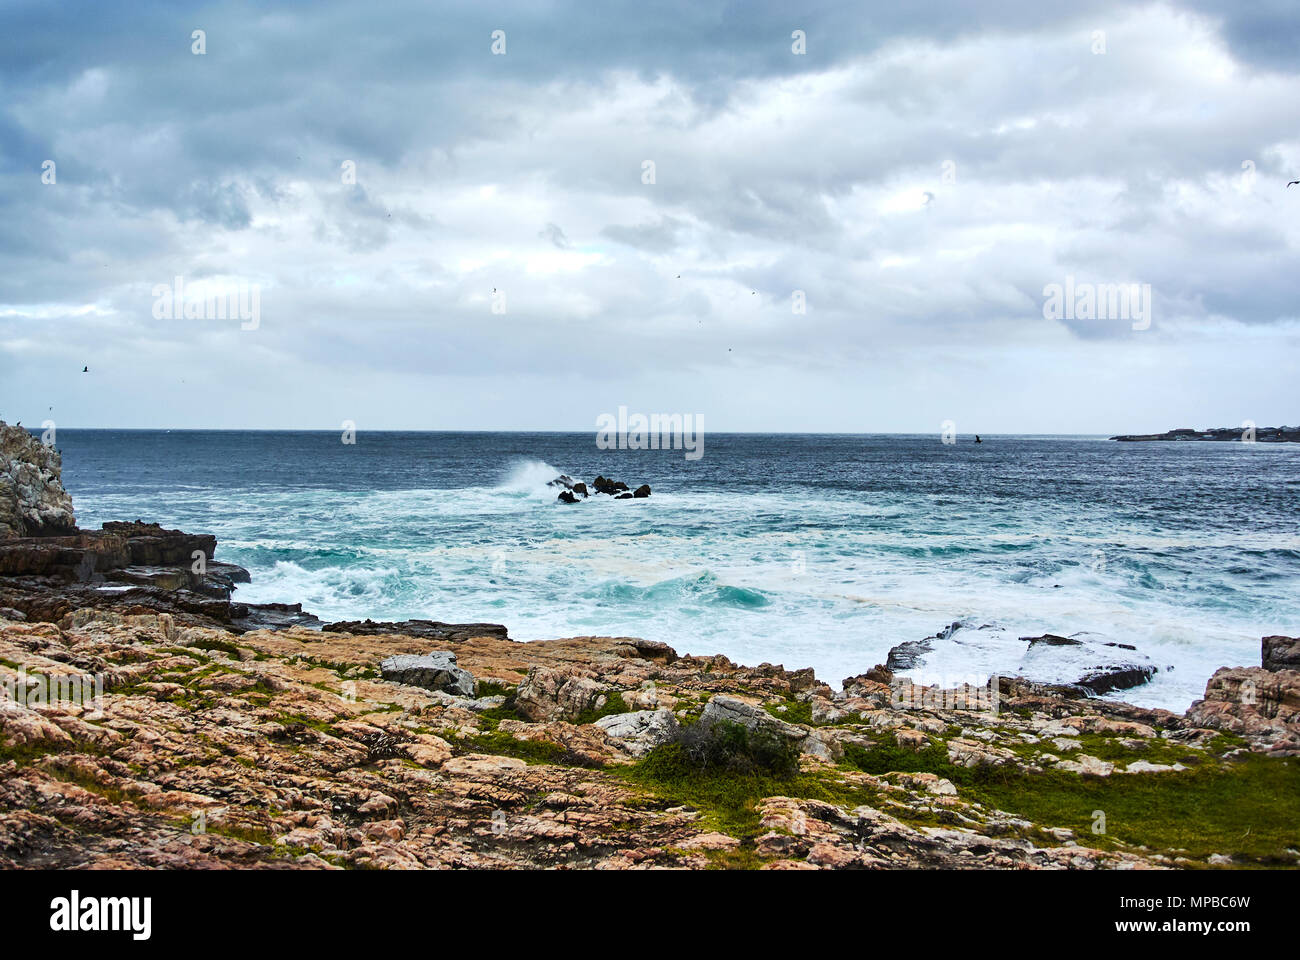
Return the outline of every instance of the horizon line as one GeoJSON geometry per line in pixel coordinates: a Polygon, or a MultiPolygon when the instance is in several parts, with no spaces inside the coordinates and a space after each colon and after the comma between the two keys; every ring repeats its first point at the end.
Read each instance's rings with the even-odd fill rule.
{"type": "MultiPolygon", "coordinates": [[[[136,427],[72,426],[56,425],[57,431],[180,432],[284,433],[337,433],[344,428],[296,427],[136,427]]],[[[368,428],[354,427],[355,433],[416,433],[439,434],[471,433],[492,434],[532,433],[573,435],[600,432],[595,428],[571,429],[509,428],[368,428]]],[[[875,430],[855,431],[833,430],[709,430],[704,432],[715,435],[820,436],[927,436],[943,432],[938,430],[875,430]]],[[[1067,433],[1037,432],[1015,433],[993,431],[985,432],[957,432],[955,436],[1020,437],[1106,437],[1124,435],[1099,432],[1067,433]]],[[[23,426],[25,430],[35,433],[41,432],[41,427],[23,426]]]]}

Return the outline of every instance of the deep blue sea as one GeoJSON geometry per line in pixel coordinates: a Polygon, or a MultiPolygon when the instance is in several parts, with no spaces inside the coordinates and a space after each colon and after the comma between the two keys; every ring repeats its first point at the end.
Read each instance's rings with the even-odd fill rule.
{"type": "MultiPolygon", "coordinates": [[[[937,436],[707,435],[702,459],[686,460],[681,451],[597,450],[593,433],[359,433],[351,446],[336,432],[58,431],[66,481],[83,527],[135,517],[219,537],[217,558],[247,566],[254,578],[236,596],[252,602],[298,601],[319,617],[503,622],[518,640],[580,635],[638,636],[666,641],[683,653],[722,653],[740,662],[811,666],[833,685],[882,661],[893,644],[927,637],[957,619],[997,624],[1018,635],[1087,631],[1138,647],[1165,668],[1150,685],[1122,693],[1129,701],[1180,710],[1202,694],[1207,677],[1221,664],[1258,664],[1260,636],[1300,631],[1300,446],[1227,443],[1120,443],[1077,437],[985,437],[986,443],[941,444],[937,436]],[[654,488],[651,499],[559,505],[545,482],[561,472],[589,481],[598,473],[654,488]]],[[[961,673],[962,663],[946,663],[944,676],[961,673]]]]}

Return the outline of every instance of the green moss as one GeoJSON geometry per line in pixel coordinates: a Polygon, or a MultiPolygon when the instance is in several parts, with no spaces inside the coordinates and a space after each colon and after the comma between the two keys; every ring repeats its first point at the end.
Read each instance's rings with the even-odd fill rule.
{"type": "Polygon", "coordinates": [[[211,651],[220,651],[225,653],[236,660],[240,659],[240,648],[232,642],[217,639],[203,638],[190,643],[189,647],[200,650],[211,651]]]}
{"type": "Polygon", "coordinates": [[[43,742],[20,744],[6,744],[0,740],[0,764],[12,761],[21,767],[29,765],[42,757],[56,755],[65,751],[67,745],[59,745],[43,742]]]}
{"type": "Polygon", "coordinates": [[[767,861],[758,855],[751,846],[743,846],[738,848],[705,851],[705,855],[709,862],[708,870],[759,870],[767,861]]]}
{"type": "Polygon", "coordinates": [[[276,716],[275,720],[285,726],[300,725],[335,738],[340,738],[344,736],[329,723],[313,719],[300,714],[288,713],[281,713],[276,716]]]}
{"type": "Polygon", "coordinates": [[[546,740],[522,740],[500,731],[495,730],[474,736],[449,738],[449,742],[467,752],[484,753],[519,758],[531,764],[560,764],[569,758],[569,751],[562,745],[546,740]]]}
{"type": "Polygon", "coordinates": [[[370,680],[377,679],[381,676],[379,669],[372,664],[354,663],[343,661],[337,661],[304,655],[299,655],[296,659],[309,665],[334,671],[342,675],[352,671],[357,671],[353,676],[344,678],[353,680],[362,679],[370,680]]]}
{"type": "Polygon", "coordinates": [[[627,706],[620,691],[616,691],[607,695],[605,704],[598,709],[592,707],[584,711],[575,718],[573,722],[578,725],[594,723],[603,717],[631,712],[631,708],[627,706]]]}
{"type": "Polygon", "coordinates": [[[764,703],[764,709],[771,715],[786,722],[795,724],[814,725],[811,714],[811,702],[790,698],[779,703],[764,703]],[[784,707],[784,710],[778,708],[784,707]]]}
{"type": "MultiPolygon", "coordinates": [[[[207,833],[261,845],[270,845],[274,843],[274,835],[266,828],[233,824],[218,824],[208,820],[204,828],[207,833]]],[[[300,852],[310,852],[305,849],[300,852]]]]}
{"type": "Polygon", "coordinates": [[[482,698],[494,696],[511,696],[516,690],[515,686],[503,684],[492,680],[479,680],[476,682],[475,693],[476,698],[482,698]]]}
{"type": "Polygon", "coordinates": [[[509,698],[504,704],[488,709],[477,714],[482,728],[489,732],[494,732],[501,721],[506,720],[513,720],[525,722],[529,722],[528,718],[519,713],[515,708],[513,700],[509,698]]]}

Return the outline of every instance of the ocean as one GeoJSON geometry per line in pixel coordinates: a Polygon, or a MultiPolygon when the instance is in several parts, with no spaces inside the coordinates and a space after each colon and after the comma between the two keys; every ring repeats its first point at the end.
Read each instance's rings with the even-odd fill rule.
{"type": "MultiPolygon", "coordinates": [[[[810,667],[834,686],[882,661],[895,643],[926,638],[955,621],[997,625],[1014,636],[1087,632],[1135,647],[1162,667],[1151,683],[1116,694],[1135,704],[1184,710],[1219,665],[1258,664],[1260,636],[1300,632],[1300,446],[1287,444],[1115,443],[1102,438],[989,436],[946,446],[936,436],[706,434],[703,458],[687,459],[681,450],[600,450],[588,433],[360,433],[347,445],[338,432],[60,430],[57,439],[81,526],[138,518],[218,537],[217,559],[244,565],[254,578],[235,593],[239,600],[297,602],[323,619],[429,619],[502,622],[520,640],[583,635],[636,636],[665,641],[682,653],[723,654],[741,663],[810,667]],[[599,474],[654,489],[649,499],[560,504],[546,482],[561,473],[589,482],[599,474]]],[[[988,658],[953,650],[947,661],[911,672],[921,682],[979,672],[988,658]]]]}

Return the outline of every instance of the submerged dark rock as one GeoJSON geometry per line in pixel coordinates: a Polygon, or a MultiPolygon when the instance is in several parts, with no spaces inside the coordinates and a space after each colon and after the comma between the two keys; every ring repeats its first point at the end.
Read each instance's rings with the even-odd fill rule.
{"type": "Polygon", "coordinates": [[[509,639],[506,626],[500,624],[486,623],[455,624],[429,620],[377,621],[367,619],[363,621],[343,621],[327,623],[321,628],[328,633],[343,633],[355,635],[398,635],[447,642],[459,642],[475,637],[490,637],[502,640],[509,639]]]}
{"type": "Polygon", "coordinates": [[[547,486],[558,486],[563,488],[557,498],[561,502],[569,504],[578,502],[579,495],[586,500],[592,494],[609,496],[615,499],[642,499],[651,496],[651,487],[647,484],[642,484],[633,491],[627,483],[614,480],[599,474],[589,485],[581,481],[574,481],[566,475],[562,475],[549,482],[547,486]]]}
{"type": "Polygon", "coordinates": [[[321,628],[322,622],[318,617],[302,610],[301,604],[267,603],[269,604],[230,604],[231,617],[229,629],[236,632],[246,632],[263,629],[285,629],[291,627],[321,628]]]}
{"type": "Polygon", "coordinates": [[[594,479],[591,486],[597,493],[609,495],[615,495],[629,490],[628,485],[621,481],[615,481],[600,475],[594,479]]]}

